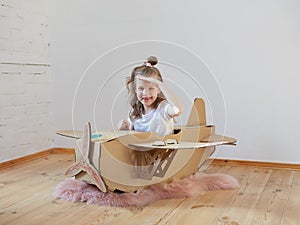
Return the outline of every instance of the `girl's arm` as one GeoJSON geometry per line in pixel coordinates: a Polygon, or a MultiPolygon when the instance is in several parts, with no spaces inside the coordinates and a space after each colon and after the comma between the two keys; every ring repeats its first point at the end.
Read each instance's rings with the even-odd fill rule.
{"type": "Polygon", "coordinates": [[[170,103],[178,108],[178,113],[177,111],[175,115],[169,115],[172,116],[176,116],[182,113],[183,111],[183,106],[181,102],[177,96],[162,82],[154,78],[150,77],[138,76],[138,79],[149,82],[156,84],[165,96],[170,103]]]}
{"type": "Polygon", "coordinates": [[[118,125],[118,129],[121,130],[134,130],[134,127],[132,123],[131,124],[128,120],[122,119],[124,120],[119,121],[118,125]]]}
{"type": "Polygon", "coordinates": [[[130,123],[126,120],[123,120],[119,121],[118,125],[118,129],[121,130],[130,130],[130,123]]]}

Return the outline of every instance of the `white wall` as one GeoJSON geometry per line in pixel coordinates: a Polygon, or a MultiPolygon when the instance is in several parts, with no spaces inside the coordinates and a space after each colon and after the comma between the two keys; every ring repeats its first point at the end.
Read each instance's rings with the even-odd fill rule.
{"type": "MultiPolygon", "coordinates": [[[[246,1],[242,0],[218,1],[181,1],[177,0],[155,1],[64,1],[52,0],[50,4],[51,52],[52,71],[54,79],[53,93],[55,129],[80,129],[86,121],[92,121],[95,129],[111,129],[119,118],[125,117],[128,109],[125,90],[123,84],[131,69],[151,54],[158,56],[163,74],[168,84],[177,89],[186,106],[186,112],[181,118],[181,122],[185,122],[193,98],[199,96],[205,98],[208,107],[209,123],[214,123],[219,133],[238,138],[238,147],[221,147],[214,157],[237,159],[299,163],[300,155],[296,142],[300,129],[300,111],[298,87],[300,68],[297,64],[300,60],[300,3],[296,0],[281,0],[246,1]],[[141,40],[159,40],[154,42],[141,40]]],[[[74,141],[55,136],[54,146],[72,146],[74,141]]]]}
{"type": "Polygon", "coordinates": [[[52,147],[53,127],[53,118],[51,106],[52,101],[51,90],[50,68],[49,55],[49,34],[47,12],[48,8],[47,1],[36,0],[24,1],[17,1],[9,0],[1,2],[0,9],[0,82],[0,161],[5,161],[48,149],[52,147]]]}

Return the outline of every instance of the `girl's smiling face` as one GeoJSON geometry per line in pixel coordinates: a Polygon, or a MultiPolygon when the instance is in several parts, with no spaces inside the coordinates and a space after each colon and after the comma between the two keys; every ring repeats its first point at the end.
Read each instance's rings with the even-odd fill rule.
{"type": "Polygon", "coordinates": [[[138,79],[135,80],[136,88],[136,92],[138,100],[143,104],[146,112],[147,112],[147,109],[152,109],[153,104],[156,100],[160,91],[160,90],[156,84],[146,81],[138,79]]]}

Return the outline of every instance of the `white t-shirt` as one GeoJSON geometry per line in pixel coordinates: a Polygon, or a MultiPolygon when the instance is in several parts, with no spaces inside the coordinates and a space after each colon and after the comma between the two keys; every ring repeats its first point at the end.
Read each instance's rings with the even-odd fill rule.
{"type": "Polygon", "coordinates": [[[172,134],[174,129],[174,121],[172,117],[169,115],[173,115],[178,113],[178,108],[167,101],[163,100],[164,101],[160,102],[157,108],[152,110],[148,113],[144,115],[140,118],[130,121],[136,131],[153,132],[157,133],[162,136],[170,134],[172,134]]]}

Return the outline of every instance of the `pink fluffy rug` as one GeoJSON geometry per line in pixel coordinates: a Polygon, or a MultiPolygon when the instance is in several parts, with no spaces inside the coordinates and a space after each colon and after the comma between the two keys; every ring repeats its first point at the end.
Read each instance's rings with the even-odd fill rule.
{"type": "Polygon", "coordinates": [[[208,191],[236,189],[240,186],[234,177],[224,174],[207,174],[200,172],[198,172],[186,178],[168,183],[165,183],[151,186],[147,189],[132,193],[117,193],[111,192],[103,193],[93,185],[88,184],[80,180],[72,179],[67,179],[58,184],[55,189],[54,196],[58,198],[74,202],[86,202],[89,204],[94,204],[104,206],[131,207],[133,206],[140,207],[147,205],[157,200],[164,199],[194,197],[208,191]]]}

